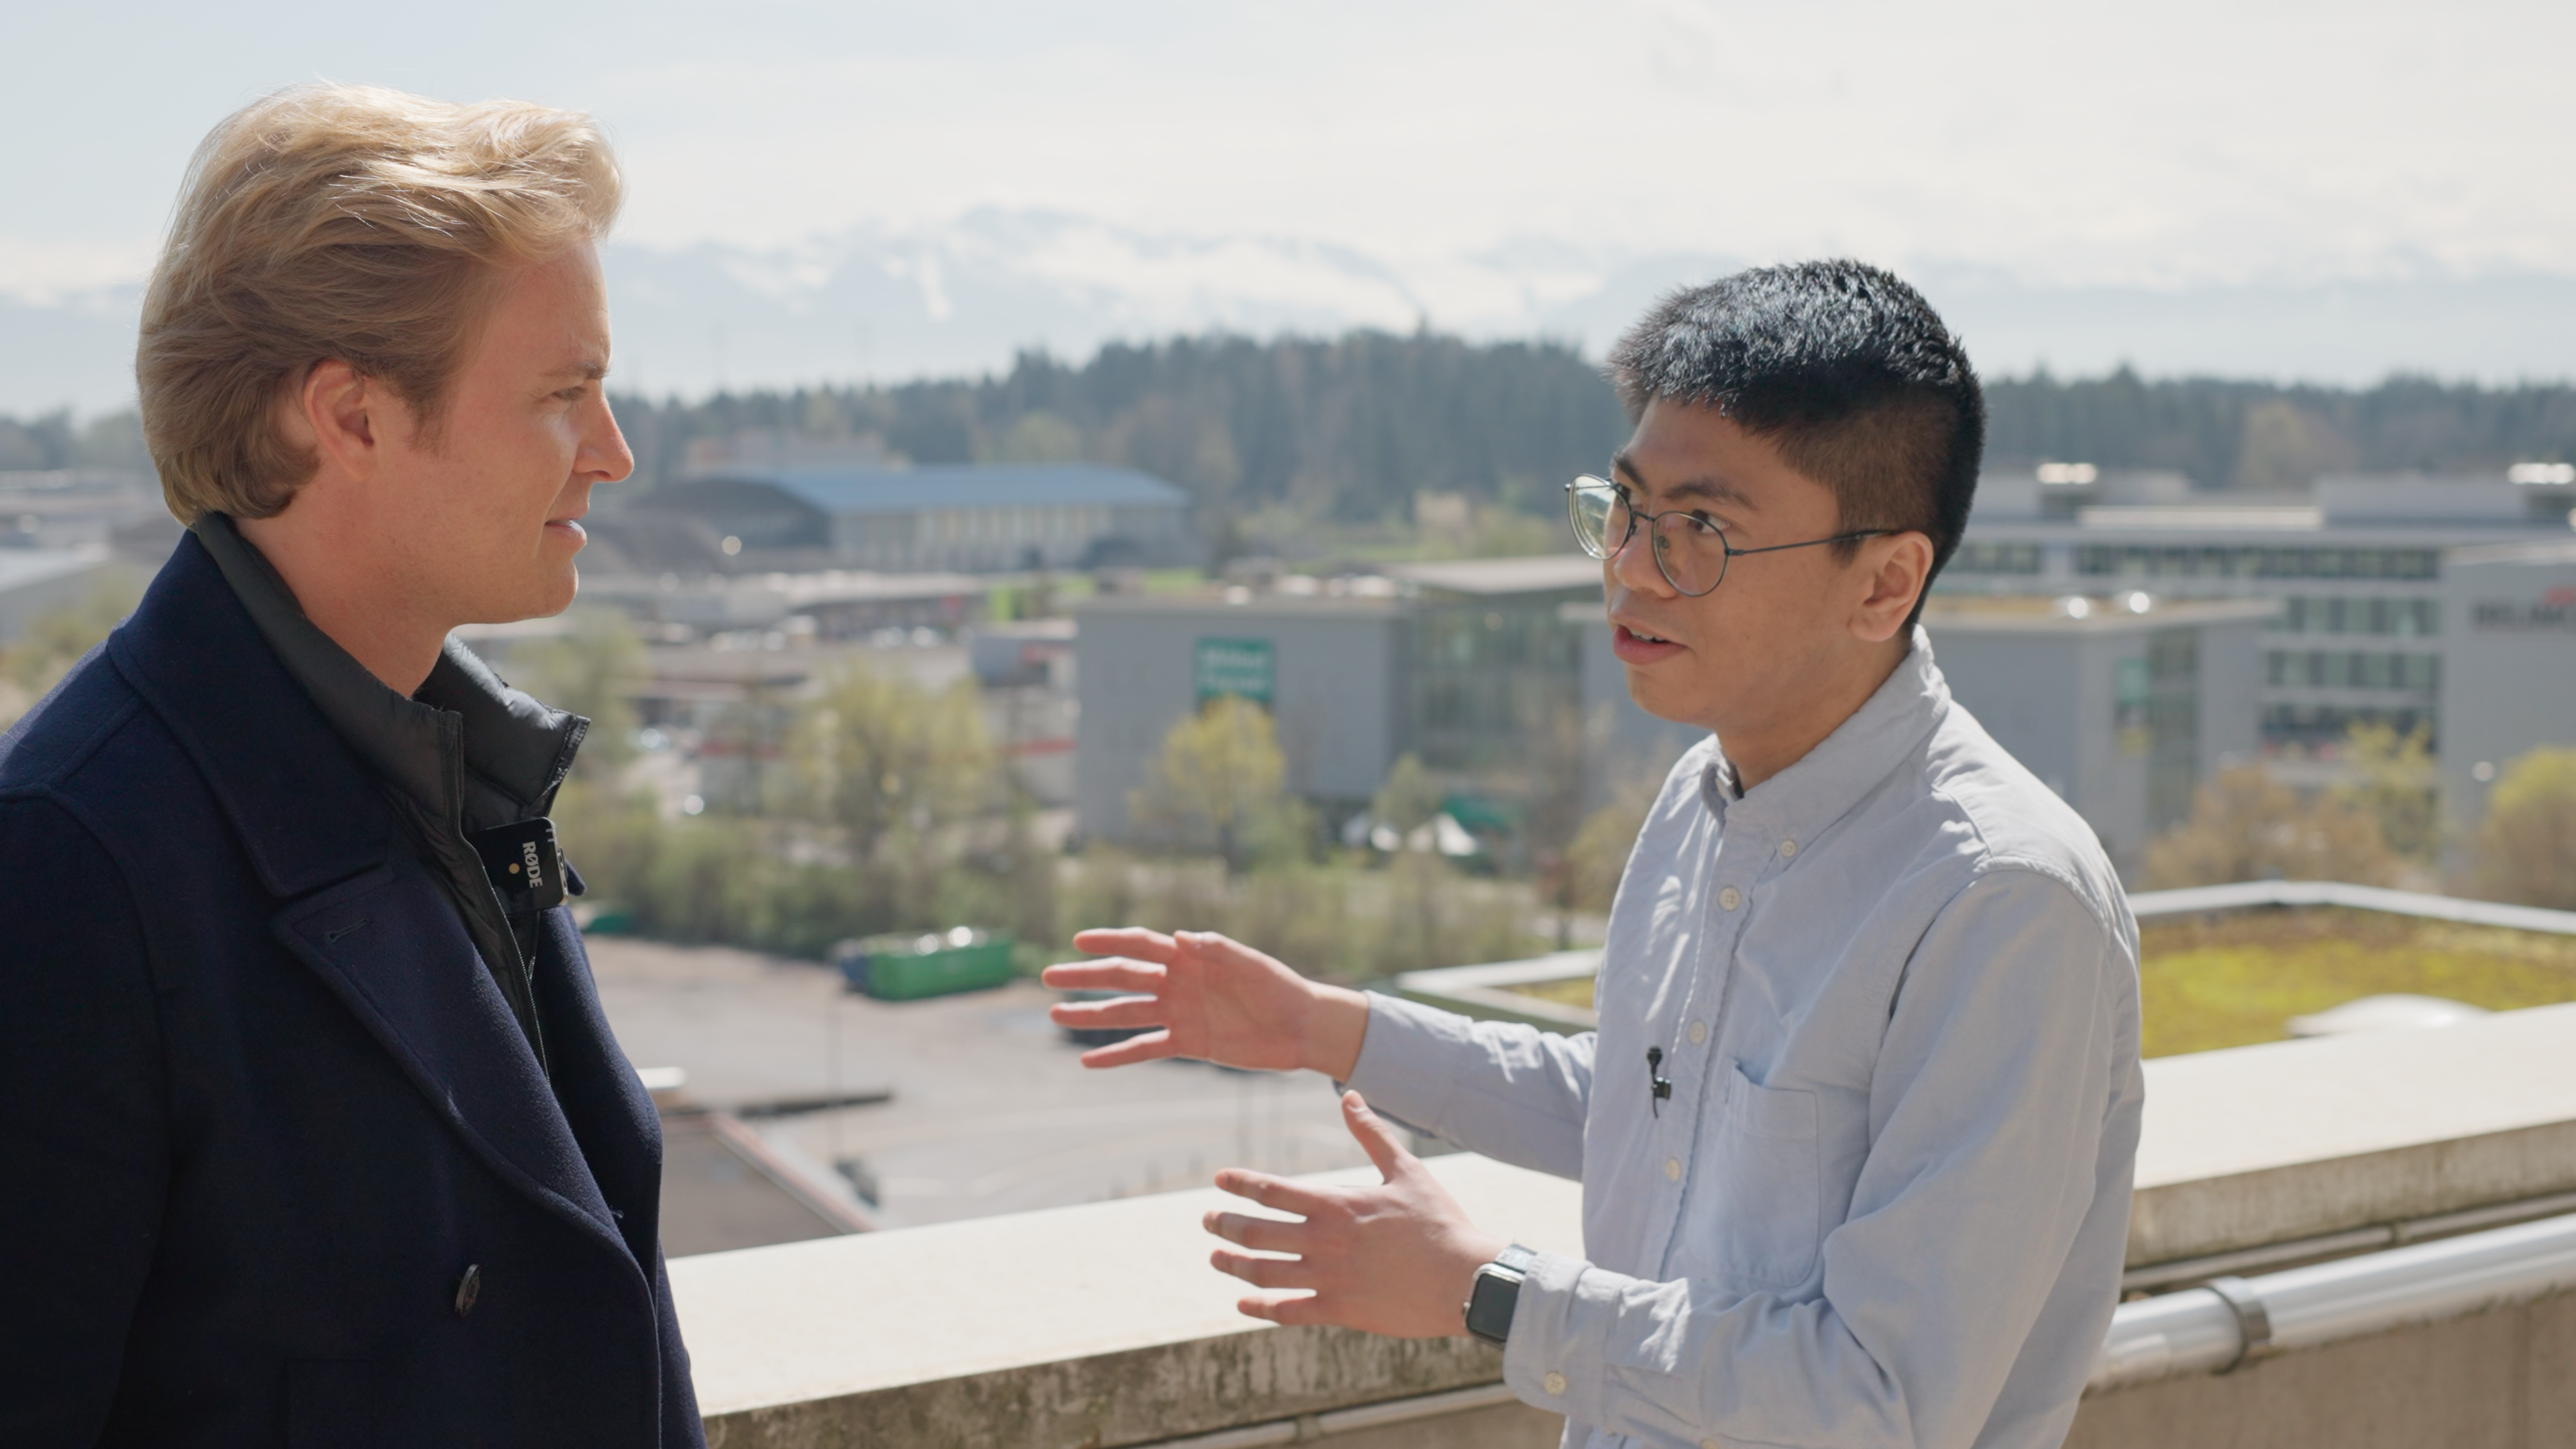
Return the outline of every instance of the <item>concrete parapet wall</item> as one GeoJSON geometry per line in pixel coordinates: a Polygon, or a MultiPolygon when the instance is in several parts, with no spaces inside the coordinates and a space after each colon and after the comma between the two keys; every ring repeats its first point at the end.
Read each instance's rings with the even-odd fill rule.
{"type": "MultiPolygon", "coordinates": [[[[840,1449],[891,1443],[933,1449],[1003,1444],[1114,1449],[1494,1382],[1502,1375],[1499,1353],[1465,1338],[1398,1342],[1337,1330],[1276,1328],[1235,1312],[1243,1285],[1212,1270],[1200,1217],[1212,1207],[1255,1212],[1240,1200],[1207,1190],[677,1259],[669,1272],[715,1449],[840,1449]]],[[[1477,1220],[1530,1246],[1580,1252],[1578,1186],[1460,1154],[1431,1160],[1430,1167],[1477,1220]]],[[[1336,1437],[1354,1447],[1389,1430],[1336,1437]]],[[[1514,1416],[1478,1410],[1482,1423],[1507,1422],[1514,1416]]]]}
{"type": "MultiPolygon", "coordinates": [[[[1329,1330],[1271,1328],[1234,1311],[1242,1285],[1211,1270],[1201,1214],[1242,1202],[1208,1190],[673,1260],[671,1279],[714,1449],[853,1449],[880,1444],[1122,1449],[1221,1435],[1188,1449],[1239,1449],[1318,1438],[1324,1415],[1496,1382],[1500,1355],[1465,1339],[1394,1341],[1329,1330]]],[[[2129,1261],[2144,1265],[2576,1189],[2576,1005],[2504,1014],[2456,1027],[2237,1049],[2152,1063],[2129,1261]]],[[[2576,1449],[2576,1294],[2284,1353],[2223,1375],[2191,1374],[2088,1397],[2069,1443],[2087,1449],[2154,1445],[2361,1449],[2429,1444],[2576,1449]]],[[[1429,1164],[1481,1225],[1537,1248],[1581,1253],[1579,1186],[1461,1153],[1429,1164]]],[[[1327,1440],[1343,1449],[1550,1444],[1558,1422],[1544,1413],[1471,1395],[1395,1422],[1357,1414],[1327,1440]]]]}

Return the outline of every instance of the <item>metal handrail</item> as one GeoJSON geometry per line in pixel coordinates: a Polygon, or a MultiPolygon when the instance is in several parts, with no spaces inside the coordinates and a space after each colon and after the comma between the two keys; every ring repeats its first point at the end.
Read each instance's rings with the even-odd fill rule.
{"type": "Polygon", "coordinates": [[[2189,1373],[2226,1371],[2249,1356],[2315,1347],[2411,1324],[2442,1321],[2576,1287],[2576,1214],[2244,1279],[2230,1279],[2224,1292],[2201,1287],[2120,1305],[2088,1383],[2088,1391],[2100,1391],[2189,1373]]]}

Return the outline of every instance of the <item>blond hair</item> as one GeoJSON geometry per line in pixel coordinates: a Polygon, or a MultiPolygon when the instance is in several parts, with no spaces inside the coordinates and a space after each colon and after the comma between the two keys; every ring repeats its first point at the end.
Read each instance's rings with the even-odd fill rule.
{"type": "Polygon", "coordinates": [[[311,450],[291,444],[278,428],[281,403],[314,363],[338,358],[402,398],[434,441],[445,392],[510,269],[545,261],[606,231],[620,203],[621,179],[609,146],[589,116],[512,101],[459,106],[370,86],[310,85],[277,92],[225,119],[197,150],[143,304],[136,368],[143,426],[172,513],[188,524],[211,510],[254,519],[280,512],[317,466],[311,450]]]}

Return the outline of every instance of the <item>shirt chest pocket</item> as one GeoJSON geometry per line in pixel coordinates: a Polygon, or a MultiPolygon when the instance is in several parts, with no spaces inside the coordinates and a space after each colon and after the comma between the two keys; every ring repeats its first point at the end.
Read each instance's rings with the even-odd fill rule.
{"type": "Polygon", "coordinates": [[[1687,1276],[1714,1276],[1752,1287],[1784,1289],[1803,1283],[1815,1266],[1822,1238],[1822,1170],[1817,1099],[1813,1093],[1757,1086],[1730,1060],[1698,1153],[1681,1236],[1693,1261],[1680,1265],[1687,1276]]]}

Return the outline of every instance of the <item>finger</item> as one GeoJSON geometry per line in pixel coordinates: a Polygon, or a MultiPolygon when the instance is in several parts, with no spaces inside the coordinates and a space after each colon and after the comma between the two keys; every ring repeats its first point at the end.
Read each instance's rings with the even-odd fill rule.
{"type": "Polygon", "coordinates": [[[1330,1205],[1330,1199],[1316,1190],[1265,1174],[1242,1169],[1227,1169],[1215,1175],[1214,1184],[1222,1191],[1248,1199],[1262,1206],[1303,1217],[1310,1216],[1330,1205]]]}
{"type": "Polygon", "coordinates": [[[1138,927],[1098,928],[1077,932],[1073,942],[1075,949],[1096,955],[1118,955],[1138,957],[1148,961],[1168,962],[1174,953],[1175,943],[1171,936],[1138,927]]]}
{"type": "Polygon", "coordinates": [[[1307,1241],[1307,1229],[1304,1224],[1229,1212],[1210,1212],[1203,1217],[1203,1226],[1206,1231],[1236,1245],[1258,1251],[1302,1253],[1307,1241]]]}
{"type": "Polygon", "coordinates": [[[1077,990],[1109,990],[1148,993],[1158,992],[1168,979],[1168,970],[1164,966],[1115,957],[1100,960],[1059,963],[1046,967],[1041,976],[1042,984],[1060,989],[1077,990]]]}
{"type": "Polygon", "coordinates": [[[1256,1256],[1218,1248],[1211,1253],[1210,1262],[1218,1270],[1260,1288],[1312,1289],[1315,1285],[1313,1271],[1304,1260],[1295,1258],[1256,1256]]]}
{"type": "Polygon", "coordinates": [[[1078,1058],[1085,1068],[1104,1069],[1171,1057],[1178,1053],[1169,1031],[1156,1031],[1086,1051],[1078,1058]]]}
{"type": "Polygon", "coordinates": [[[1238,1301],[1237,1310],[1244,1315],[1286,1326],[1294,1326],[1333,1323],[1333,1319],[1319,1301],[1319,1294],[1308,1293],[1300,1295],[1271,1295],[1244,1298],[1238,1301]]]}
{"type": "Polygon", "coordinates": [[[1077,1029],[1149,1028],[1167,1026],[1172,1014],[1166,1006],[1152,997],[1138,996],[1104,1001],[1060,1002],[1050,1008],[1050,1018],[1055,1024],[1077,1029]]]}
{"type": "Polygon", "coordinates": [[[1394,1126],[1370,1110],[1359,1092],[1345,1091],[1342,1104],[1346,1125],[1386,1181],[1393,1181],[1417,1161],[1397,1135],[1394,1126]]]}

